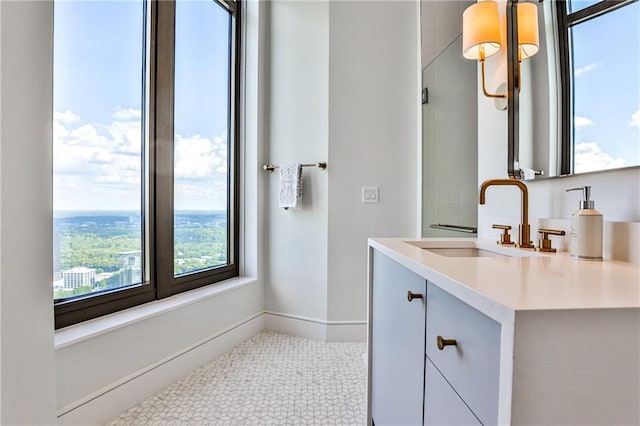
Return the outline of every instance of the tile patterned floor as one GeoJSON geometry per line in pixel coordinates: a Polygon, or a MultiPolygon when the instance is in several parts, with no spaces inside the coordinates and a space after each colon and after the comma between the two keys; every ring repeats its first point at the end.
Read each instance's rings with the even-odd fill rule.
{"type": "Polygon", "coordinates": [[[363,361],[363,355],[366,351],[366,343],[319,342],[273,332],[262,332],[150,398],[131,408],[109,424],[110,426],[137,425],[322,425],[330,426],[347,425],[364,425],[366,421],[366,367],[363,361]]]}

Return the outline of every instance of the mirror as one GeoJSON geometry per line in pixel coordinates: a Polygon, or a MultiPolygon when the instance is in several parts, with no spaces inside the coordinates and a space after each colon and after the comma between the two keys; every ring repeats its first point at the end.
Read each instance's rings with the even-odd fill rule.
{"type": "Polygon", "coordinates": [[[510,47],[517,44],[517,17],[514,12],[518,0],[509,0],[507,4],[509,90],[513,98],[509,99],[508,169],[510,176],[527,180],[640,166],[640,51],[639,30],[640,3],[634,0],[617,2],[590,0],[549,0],[537,1],[540,39],[539,53],[518,65],[516,48],[512,53],[510,47]],[[520,88],[511,85],[517,80],[520,71],[520,88]],[[534,175],[532,171],[541,171],[542,175],[534,175]]]}

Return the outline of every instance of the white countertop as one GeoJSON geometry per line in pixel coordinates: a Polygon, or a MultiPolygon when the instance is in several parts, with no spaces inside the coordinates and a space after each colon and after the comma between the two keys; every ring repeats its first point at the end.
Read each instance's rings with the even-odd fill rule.
{"type": "Polygon", "coordinates": [[[640,267],[634,264],[616,261],[581,261],[572,259],[567,252],[540,254],[531,251],[498,246],[495,242],[464,239],[427,238],[423,239],[407,238],[369,238],[370,246],[393,259],[414,272],[491,316],[491,311],[523,311],[546,310],[640,308],[640,267]],[[521,254],[527,257],[446,257],[408,243],[445,247],[449,245],[460,244],[461,240],[478,247],[507,254],[521,254]]]}

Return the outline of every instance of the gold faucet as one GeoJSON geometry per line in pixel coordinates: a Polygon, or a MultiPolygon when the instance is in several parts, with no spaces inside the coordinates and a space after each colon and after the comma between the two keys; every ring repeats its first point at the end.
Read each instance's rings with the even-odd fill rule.
{"type": "Polygon", "coordinates": [[[530,239],[530,226],[528,222],[528,191],[526,185],[520,181],[513,179],[490,179],[483,182],[480,188],[479,205],[485,205],[485,194],[488,187],[493,186],[517,186],[521,191],[521,223],[519,226],[519,246],[523,248],[535,248],[530,239]]]}

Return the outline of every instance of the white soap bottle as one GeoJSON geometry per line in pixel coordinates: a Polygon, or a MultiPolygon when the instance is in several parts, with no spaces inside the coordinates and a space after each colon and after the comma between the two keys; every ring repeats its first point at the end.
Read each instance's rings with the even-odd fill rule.
{"type": "Polygon", "coordinates": [[[603,252],[603,217],[601,213],[596,210],[594,201],[590,199],[591,186],[585,186],[576,188],[566,189],[570,191],[578,190],[583,191],[583,198],[580,202],[580,209],[572,214],[571,223],[570,253],[572,257],[576,259],[593,260],[602,260],[603,252]]]}

